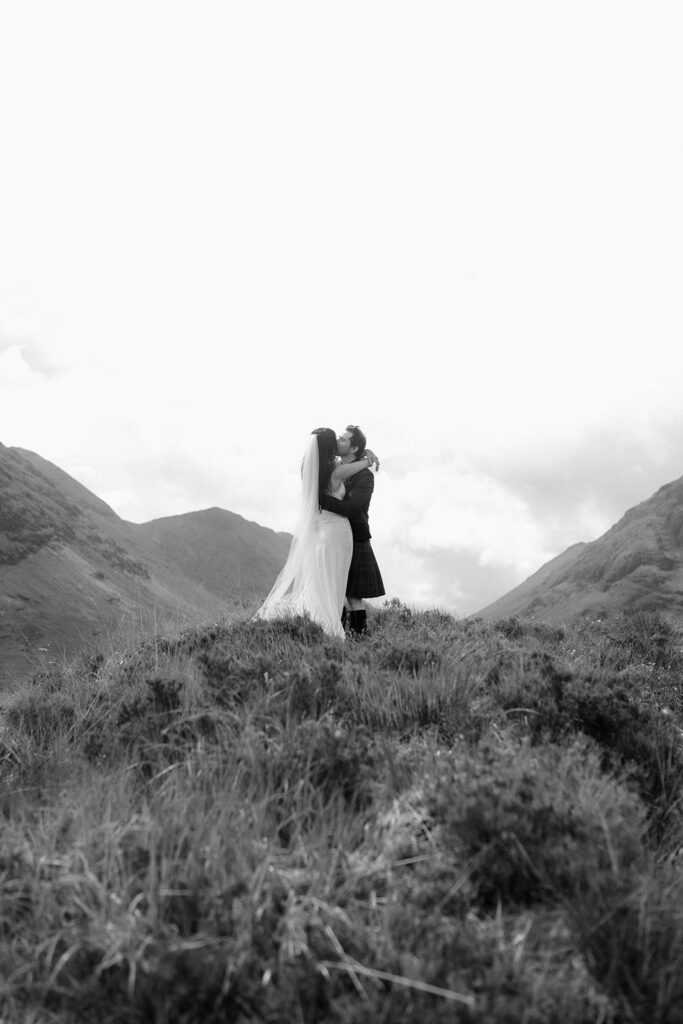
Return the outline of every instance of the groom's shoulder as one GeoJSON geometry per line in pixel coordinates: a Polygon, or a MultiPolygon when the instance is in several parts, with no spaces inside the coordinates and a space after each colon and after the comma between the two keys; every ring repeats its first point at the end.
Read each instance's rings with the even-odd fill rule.
{"type": "Polygon", "coordinates": [[[369,486],[374,489],[374,478],[375,474],[368,468],[365,468],[347,481],[347,493],[356,487],[362,482],[365,488],[369,486]]]}

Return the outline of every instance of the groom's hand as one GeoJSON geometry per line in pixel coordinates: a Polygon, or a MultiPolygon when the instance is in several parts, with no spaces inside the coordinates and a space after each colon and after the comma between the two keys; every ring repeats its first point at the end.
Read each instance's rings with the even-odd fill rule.
{"type": "Polygon", "coordinates": [[[379,471],[380,465],[379,460],[375,454],[372,450],[366,448],[363,455],[369,459],[369,467],[375,466],[377,471],[379,471]]]}

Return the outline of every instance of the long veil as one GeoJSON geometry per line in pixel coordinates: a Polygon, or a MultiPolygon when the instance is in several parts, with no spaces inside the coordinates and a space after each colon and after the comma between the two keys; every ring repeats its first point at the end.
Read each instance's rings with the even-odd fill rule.
{"type": "Polygon", "coordinates": [[[302,484],[300,503],[292,541],[286,562],[265,601],[255,614],[255,618],[275,618],[287,611],[293,614],[304,612],[305,604],[305,591],[308,575],[306,562],[314,541],[319,513],[318,497],[319,475],[319,457],[317,435],[311,435],[306,446],[301,470],[302,484]]]}

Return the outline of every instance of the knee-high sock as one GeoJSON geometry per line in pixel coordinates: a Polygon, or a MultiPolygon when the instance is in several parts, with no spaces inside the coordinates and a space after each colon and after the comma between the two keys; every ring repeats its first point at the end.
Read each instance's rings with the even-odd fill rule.
{"type": "Polygon", "coordinates": [[[367,618],[365,609],[356,611],[352,610],[349,615],[351,632],[361,635],[367,632],[367,618]]]}

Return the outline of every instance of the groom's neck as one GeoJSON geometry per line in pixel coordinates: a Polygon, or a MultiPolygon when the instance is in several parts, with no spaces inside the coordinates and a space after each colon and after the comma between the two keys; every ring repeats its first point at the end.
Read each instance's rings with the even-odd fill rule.
{"type": "Polygon", "coordinates": [[[347,464],[351,463],[355,461],[355,453],[348,453],[345,455],[341,456],[342,463],[347,464]]]}

